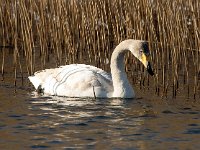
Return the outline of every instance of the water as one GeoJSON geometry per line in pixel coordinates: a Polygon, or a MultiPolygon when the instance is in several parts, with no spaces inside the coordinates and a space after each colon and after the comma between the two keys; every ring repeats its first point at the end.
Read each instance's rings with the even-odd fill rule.
{"type": "MultiPolygon", "coordinates": [[[[198,98],[195,102],[192,100],[186,100],[187,94],[175,99],[162,99],[152,94],[156,91],[141,90],[137,87],[134,87],[138,98],[129,100],[111,99],[83,99],[60,97],[41,96],[33,92],[33,87],[28,80],[24,80],[24,85],[21,85],[20,71],[18,69],[16,94],[14,94],[13,79],[13,72],[12,61],[8,60],[14,57],[10,56],[5,59],[5,76],[4,81],[0,81],[0,150],[21,149],[91,149],[114,149],[153,150],[168,149],[172,150],[181,149],[196,150],[200,149],[200,104],[198,98]]],[[[53,66],[53,62],[48,68],[53,66]]],[[[26,74],[23,79],[27,79],[26,74]]]]}
{"type": "Polygon", "coordinates": [[[10,85],[0,86],[0,149],[58,149],[128,149],[143,150],[170,149],[174,150],[179,149],[200,149],[200,105],[196,102],[183,102],[175,100],[163,100],[148,98],[139,94],[138,98],[131,100],[109,99],[83,99],[59,97],[48,97],[38,95],[32,92],[28,89],[17,89],[17,94],[13,95],[13,89],[10,85]]]}

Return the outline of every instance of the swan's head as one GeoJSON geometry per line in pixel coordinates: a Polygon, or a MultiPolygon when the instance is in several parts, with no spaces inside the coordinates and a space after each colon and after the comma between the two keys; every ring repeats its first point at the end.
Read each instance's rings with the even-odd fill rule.
{"type": "Polygon", "coordinates": [[[133,54],[135,57],[139,59],[147,70],[150,75],[154,75],[152,68],[149,61],[150,53],[148,46],[148,43],[146,41],[138,40],[130,40],[129,43],[130,41],[129,45],[129,49],[133,54]]]}

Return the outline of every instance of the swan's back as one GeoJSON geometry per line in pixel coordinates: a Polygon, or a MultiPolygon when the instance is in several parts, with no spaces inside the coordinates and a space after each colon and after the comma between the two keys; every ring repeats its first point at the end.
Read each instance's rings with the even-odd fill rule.
{"type": "Polygon", "coordinates": [[[64,96],[75,97],[111,97],[113,92],[113,85],[111,77],[111,75],[103,70],[93,66],[82,64],[72,64],[70,65],[62,66],[58,68],[51,69],[47,69],[40,71],[36,72],[34,75],[29,77],[30,80],[34,86],[38,91],[42,91],[47,94],[54,95],[64,96]]]}

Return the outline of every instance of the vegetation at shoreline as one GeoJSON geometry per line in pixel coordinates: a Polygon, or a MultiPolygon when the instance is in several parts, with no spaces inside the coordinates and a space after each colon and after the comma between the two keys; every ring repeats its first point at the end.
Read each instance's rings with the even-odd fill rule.
{"type": "Polygon", "coordinates": [[[22,77],[33,74],[35,71],[46,68],[48,63],[52,59],[56,60],[53,67],[67,64],[84,62],[85,58],[88,64],[94,65],[109,71],[109,64],[105,62],[110,59],[114,47],[121,41],[129,38],[147,40],[152,54],[151,61],[156,74],[153,78],[143,73],[144,69],[139,62],[134,59],[129,53],[125,61],[126,65],[126,71],[130,70],[129,77],[133,83],[138,83],[141,89],[148,89],[150,86],[156,94],[164,97],[169,96],[177,97],[177,93],[186,93],[187,97],[192,97],[196,99],[200,97],[200,29],[200,4],[199,0],[176,0],[172,1],[160,0],[41,0],[0,0],[0,55],[1,75],[3,80],[6,69],[5,64],[8,53],[7,49],[11,50],[14,75],[13,80],[15,85],[17,84],[16,80],[18,73],[22,77]]]}

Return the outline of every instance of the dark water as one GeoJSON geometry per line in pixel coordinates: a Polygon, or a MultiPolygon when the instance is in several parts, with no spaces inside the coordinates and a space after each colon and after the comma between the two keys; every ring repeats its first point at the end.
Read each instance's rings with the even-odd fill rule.
{"type": "Polygon", "coordinates": [[[17,76],[17,93],[14,95],[13,80],[13,72],[12,61],[6,61],[5,68],[5,77],[4,81],[0,81],[0,150],[47,149],[98,149],[102,150],[106,149],[161,150],[166,149],[175,150],[179,149],[196,150],[200,149],[200,100],[196,99],[196,103],[192,100],[187,101],[184,96],[177,99],[162,99],[153,95],[150,91],[144,91],[136,88],[137,99],[128,100],[112,99],[81,99],[58,97],[48,97],[36,95],[32,92],[33,88],[26,79],[23,87],[21,84],[19,70],[17,76]]]}
{"type": "Polygon", "coordinates": [[[139,98],[132,100],[108,99],[82,99],[58,97],[50,97],[38,96],[28,90],[22,89],[18,89],[16,95],[13,94],[13,88],[3,85],[5,86],[0,86],[0,149],[72,149],[128,149],[143,150],[170,149],[174,150],[179,149],[193,149],[195,150],[200,149],[200,106],[195,102],[181,102],[165,100],[148,99],[144,96],[140,96],[139,98]]]}

